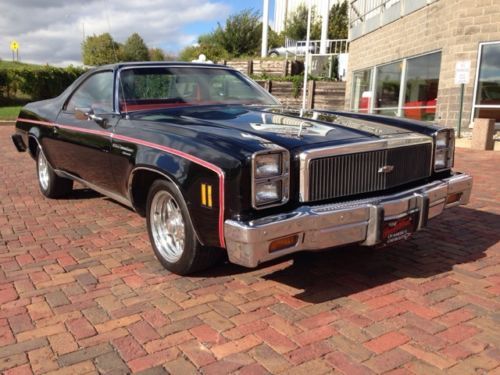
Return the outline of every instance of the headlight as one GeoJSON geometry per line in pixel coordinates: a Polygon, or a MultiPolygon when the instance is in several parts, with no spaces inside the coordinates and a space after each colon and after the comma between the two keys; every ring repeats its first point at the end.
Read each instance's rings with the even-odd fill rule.
{"type": "Polygon", "coordinates": [[[258,178],[272,177],[281,175],[282,163],[282,157],[281,153],[277,154],[275,153],[273,154],[264,154],[255,156],[255,177],[258,178]]]}
{"type": "Polygon", "coordinates": [[[271,150],[261,151],[254,154],[252,158],[252,206],[256,209],[262,209],[286,203],[288,201],[289,181],[288,173],[289,169],[289,155],[288,151],[280,147],[276,147],[271,150]]]}
{"type": "Polygon", "coordinates": [[[282,199],[282,181],[276,181],[272,182],[266,183],[256,185],[255,194],[255,202],[257,206],[259,206],[281,201],[282,199]]]}
{"type": "Polygon", "coordinates": [[[454,129],[444,129],[435,133],[434,137],[435,141],[434,160],[434,171],[438,172],[444,170],[449,169],[453,166],[454,158],[454,129]]]}

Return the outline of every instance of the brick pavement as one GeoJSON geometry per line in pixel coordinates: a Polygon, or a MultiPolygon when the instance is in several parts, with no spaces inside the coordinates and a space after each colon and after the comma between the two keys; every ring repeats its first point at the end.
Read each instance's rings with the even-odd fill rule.
{"type": "Polygon", "coordinates": [[[412,240],[384,250],[352,247],[287,259],[252,270],[226,264],[194,277],[179,277],[164,270],[153,256],[146,234],[144,219],[120,205],[89,190],[79,189],[69,199],[57,201],[45,200],[38,191],[34,163],[27,154],[18,154],[10,142],[11,127],[1,126],[0,131],[0,338],[0,371],[6,374],[55,373],[148,373],[258,374],[273,373],[302,374],[342,373],[347,374],[389,373],[394,374],[431,374],[445,371],[453,374],[500,373],[500,153],[457,150],[457,167],[476,176],[473,198],[469,206],[454,209],[432,222],[430,228],[416,234],[412,240]]]}

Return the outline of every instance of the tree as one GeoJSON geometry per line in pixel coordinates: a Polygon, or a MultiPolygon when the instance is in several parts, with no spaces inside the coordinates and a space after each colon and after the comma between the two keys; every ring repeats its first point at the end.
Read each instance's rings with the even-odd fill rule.
{"type": "Polygon", "coordinates": [[[149,50],[149,60],[152,61],[164,61],[165,59],[165,54],[163,50],[159,48],[152,48],[150,49],[149,50]]]}
{"type": "Polygon", "coordinates": [[[219,45],[213,44],[199,44],[201,45],[191,46],[187,47],[182,50],[179,55],[179,60],[184,61],[188,61],[197,60],[200,54],[204,54],[208,60],[211,60],[215,62],[224,60],[230,57],[228,53],[224,48],[219,45]]]}
{"type": "MultiPolygon", "coordinates": [[[[302,4],[297,7],[295,11],[290,14],[287,18],[285,22],[285,29],[284,33],[286,37],[295,40],[305,40],[307,36],[307,30],[308,8],[302,4]]],[[[311,17],[311,31],[310,38],[313,40],[320,39],[321,35],[321,17],[317,16],[315,8],[313,6],[311,17]]]]}
{"type": "Polygon", "coordinates": [[[149,52],[147,46],[141,36],[137,33],[132,33],[134,34],[130,35],[124,44],[122,50],[122,56],[125,61],[145,61],[149,60],[149,52]]]}
{"type": "Polygon", "coordinates": [[[108,32],[103,34],[90,36],[86,38],[82,45],[82,57],[84,65],[91,65],[95,66],[118,62],[120,58],[119,54],[120,46],[117,42],[116,43],[108,32]]]}
{"type": "Polygon", "coordinates": [[[229,16],[225,23],[224,28],[220,23],[212,33],[200,36],[199,41],[199,45],[217,45],[221,47],[231,55],[237,57],[244,55],[253,54],[259,48],[261,41],[262,25],[259,13],[250,9],[246,9],[236,14],[229,16]]]}
{"type": "Polygon", "coordinates": [[[328,39],[348,39],[348,22],[349,24],[348,15],[348,4],[346,0],[341,3],[337,3],[330,9],[329,16],[328,39]]]}

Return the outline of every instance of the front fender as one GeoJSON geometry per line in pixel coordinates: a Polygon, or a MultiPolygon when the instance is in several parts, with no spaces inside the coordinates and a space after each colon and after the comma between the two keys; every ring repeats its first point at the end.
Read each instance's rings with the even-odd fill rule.
{"type": "Polygon", "coordinates": [[[203,245],[210,246],[225,247],[223,229],[226,207],[226,185],[225,172],[220,168],[209,162],[200,160],[190,155],[186,155],[176,150],[160,150],[148,147],[140,147],[137,151],[134,166],[129,173],[128,182],[128,193],[134,207],[145,206],[148,191],[154,178],[166,178],[176,185],[184,199],[190,215],[192,223],[200,241],[203,245]]]}

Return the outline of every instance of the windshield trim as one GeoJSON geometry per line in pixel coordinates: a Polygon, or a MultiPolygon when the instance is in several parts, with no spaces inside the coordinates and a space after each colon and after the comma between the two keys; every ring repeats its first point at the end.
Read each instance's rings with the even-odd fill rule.
{"type": "MultiPolygon", "coordinates": [[[[197,65],[176,64],[172,64],[160,64],[124,66],[118,69],[116,75],[116,82],[114,90],[114,103],[117,112],[127,117],[129,112],[135,112],[133,111],[120,111],[120,104],[121,78],[122,71],[134,69],[170,68],[181,68],[187,69],[191,68],[202,69],[214,69],[231,71],[237,74],[251,86],[274,102],[276,104],[262,104],[262,106],[281,106],[280,102],[266,90],[255,81],[244,74],[233,68],[217,65],[212,65],[208,64],[203,66],[197,65]]],[[[229,103],[226,105],[238,105],[229,103]]],[[[191,104],[190,106],[196,106],[191,104]]]]}

